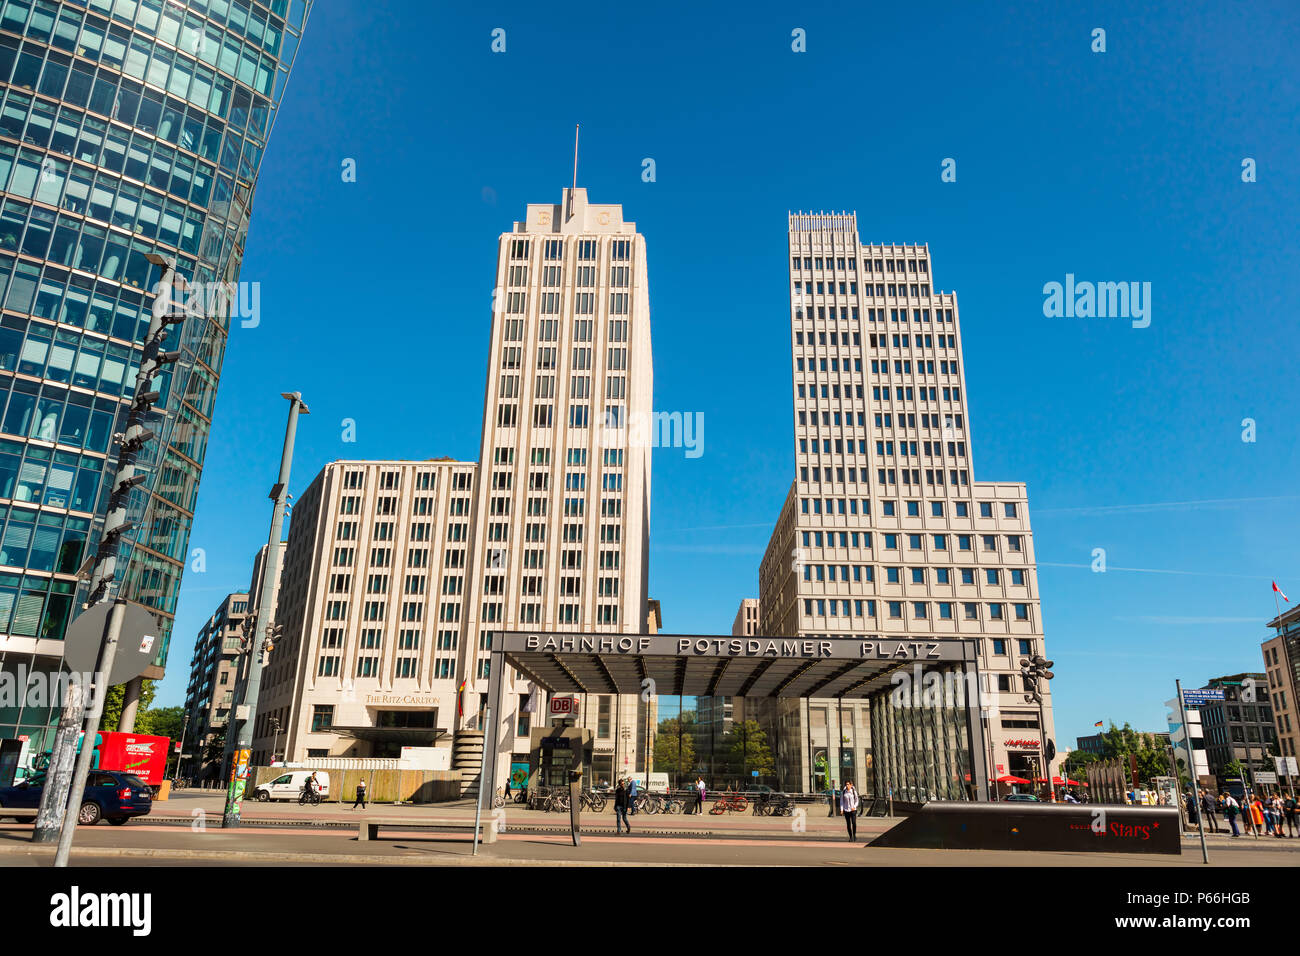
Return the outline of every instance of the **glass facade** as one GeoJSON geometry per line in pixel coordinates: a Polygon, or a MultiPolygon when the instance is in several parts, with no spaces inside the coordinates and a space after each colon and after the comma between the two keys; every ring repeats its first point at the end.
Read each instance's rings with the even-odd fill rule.
{"type": "Polygon", "coordinates": [[[970,686],[961,668],[932,668],[925,672],[938,678],[933,695],[918,693],[915,697],[901,696],[889,691],[872,695],[870,722],[875,755],[874,770],[876,793],[893,796],[894,801],[920,803],[935,800],[974,800],[971,779],[971,739],[965,687],[970,686]]]}
{"type": "MultiPolygon", "coordinates": [[[[112,437],[122,427],[138,369],[159,270],[146,255],[170,257],[188,283],[223,290],[167,340],[186,354],[175,370],[156,381],[167,420],[150,465],[153,476],[132,504],[138,530],[124,546],[117,573],[122,595],[157,610],[164,628],[151,676],[162,675],[229,326],[227,297],[238,278],[259,167],[311,7],[311,0],[9,0],[0,3],[0,634],[0,667],[51,667],[78,596],[77,572],[96,545],[116,460],[112,437]]],[[[0,706],[0,738],[27,735],[37,746],[48,732],[49,707],[0,706]]]]}

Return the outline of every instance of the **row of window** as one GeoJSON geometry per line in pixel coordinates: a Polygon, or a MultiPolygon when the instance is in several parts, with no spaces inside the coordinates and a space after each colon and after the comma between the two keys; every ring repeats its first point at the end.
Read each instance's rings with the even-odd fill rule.
{"type": "MultiPolygon", "coordinates": [[[[865,257],[861,260],[863,271],[867,273],[891,274],[908,272],[914,274],[928,274],[928,260],[924,258],[881,258],[865,257]]],[[[803,257],[792,257],[792,271],[833,270],[857,273],[858,261],[857,257],[803,257]]]]}
{"type": "MultiPolygon", "coordinates": [[[[795,307],[795,320],[840,321],[860,321],[860,311],[858,306],[817,306],[814,313],[814,307],[800,304],[795,307]]],[[[911,322],[927,324],[931,322],[931,310],[927,308],[913,308],[911,322]]],[[[889,308],[889,320],[895,324],[908,322],[908,308],[889,308]]],[[[934,323],[953,323],[952,310],[935,308],[934,313],[934,323]]],[[[886,322],[885,308],[872,308],[867,309],[869,322],[886,322]]]]}
{"type": "MultiPolygon", "coordinates": [[[[932,580],[934,584],[950,586],[957,582],[963,585],[975,585],[979,576],[977,568],[921,567],[906,568],[886,565],[884,584],[902,584],[905,576],[914,584],[924,586],[932,580]]],[[[877,581],[876,568],[871,565],[824,564],[803,563],[802,568],[803,581],[835,583],[873,583],[877,581]]],[[[1028,572],[1024,569],[984,568],[983,578],[986,584],[994,586],[1026,586],[1028,572]]]]}
{"type": "MultiPolygon", "coordinates": [[[[1006,622],[1009,618],[1007,605],[1000,602],[983,604],[976,602],[935,602],[933,608],[929,601],[885,601],[886,618],[897,620],[904,619],[909,608],[912,620],[954,620],[959,607],[961,620],[1006,622]],[[981,618],[981,606],[986,610],[981,618]]],[[[804,617],[840,618],[849,619],[875,618],[877,614],[877,601],[873,599],[844,599],[804,598],[804,617]]],[[[1017,622],[1030,621],[1030,605],[1026,603],[1015,603],[1010,606],[1010,613],[1017,622]]]]}
{"type": "MultiPolygon", "coordinates": [[[[593,239],[576,239],[569,242],[575,253],[576,259],[581,262],[596,261],[598,254],[598,241],[593,239]]],[[[534,240],[526,238],[510,239],[509,248],[509,259],[514,260],[526,260],[530,258],[534,245],[534,240]]],[[[565,239],[546,239],[541,241],[544,261],[549,262],[561,261],[564,257],[565,239]]],[[[616,239],[609,242],[610,261],[630,261],[632,240],[616,239]]]]}

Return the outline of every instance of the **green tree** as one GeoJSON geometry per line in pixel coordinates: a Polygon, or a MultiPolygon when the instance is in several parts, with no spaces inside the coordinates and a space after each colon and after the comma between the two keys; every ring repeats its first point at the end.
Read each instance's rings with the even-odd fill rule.
{"type": "Polygon", "coordinates": [[[693,712],[685,712],[681,716],[660,720],[654,743],[654,765],[657,771],[672,773],[674,787],[684,778],[693,773],[696,759],[694,740],[695,721],[693,712]]]}
{"type": "Polygon", "coordinates": [[[1244,781],[1246,780],[1246,769],[1243,763],[1239,759],[1235,759],[1225,764],[1223,768],[1224,777],[1230,778],[1235,777],[1239,778],[1244,781]]]}
{"type": "MultiPolygon", "coordinates": [[[[100,722],[101,730],[116,731],[119,724],[124,704],[125,685],[118,685],[109,688],[104,703],[104,707],[100,722]]],[[[146,712],[152,703],[156,690],[154,681],[146,678],[143,682],[137,713],[137,730],[139,730],[141,715],[146,712]]]]}
{"type": "Polygon", "coordinates": [[[211,734],[203,746],[202,755],[202,761],[204,765],[216,763],[219,767],[224,758],[226,739],[226,728],[223,726],[211,734]]]}
{"type": "Polygon", "coordinates": [[[140,733],[171,738],[174,744],[179,741],[184,721],[185,710],[181,706],[145,710],[137,716],[136,731],[140,733]]]}
{"type": "Polygon", "coordinates": [[[748,720],[734,726],[724,739],[724,750],[727,754],[726,770],[730,776],[746,778],[738,782],[742,788],[748,785],[752,772],[757,770],[761,776],[771,776],[774,772],[774,761],[766,736],[757,721],[748,720]]]}

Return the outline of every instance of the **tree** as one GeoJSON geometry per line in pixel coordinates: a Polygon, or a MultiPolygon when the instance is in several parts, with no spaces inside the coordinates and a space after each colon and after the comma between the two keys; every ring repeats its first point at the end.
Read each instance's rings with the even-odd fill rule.
{"type": "Polygon", "coordinates": [[[211,734],[203,745],[202,752],[202,761],[205,767],[213,763],[217,764],[217,773],[220,774],[220,765],[224,759],[226,740],[226,727],[223,726],[211,734]]]}
{"type": "Polygon", "coordinates": [[[144,734],[169,737],[174,742],[179,742],[184,722],[185,709],[181,706],[145,710],[137,718],[135,731],[144,734]]]}
{"type": "Polygon", "coordinates": [[[654,767],[674,775],[674,786],[682,776],[688,776],[693,772],[696,759],[694,740],[695,721],[693,712],[685,712],[678,718],[668,718],[660,721],[654,743],[654,767]]]}
{"type": "MultiPolygon", "coordinates": [[[[124,705],[125,685],[118,685],[109,688],[105,698],[103,711],[100,722],[101,730],[116,731],[119,724],[124,705]]],[[[139,722],[142,714],[147,711],[155,696],[155,682],[150,679],[143,680],[137,713],[137,731],[140,727],[139,722]]]]}
{"type": "Polygon", "coordinates": [[[747,785],[749,776],[756,770],[760,776],[771,776],[774,772],[774,760],[766,736],[757,721],[747,720],[733,726],[732,730],[724,737],[724,750],[727,754],[726,772],[730,775],[747,777],[741,783],[742,788],[747,785]]]}

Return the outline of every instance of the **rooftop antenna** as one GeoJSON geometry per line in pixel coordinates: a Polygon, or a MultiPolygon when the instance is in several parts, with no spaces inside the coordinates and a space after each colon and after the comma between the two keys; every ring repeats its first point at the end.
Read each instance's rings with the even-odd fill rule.
{"type": "Polygon", "coordinates": [[[573,179],[573,185],[568,198],[568,208],[566,211],[566,221],[572,217],[573,197],[576,190],[576,183],[578,160],[578,156],[579,134],[580,124],[575,124],[575,137],[574,156],[573,179]]]}

